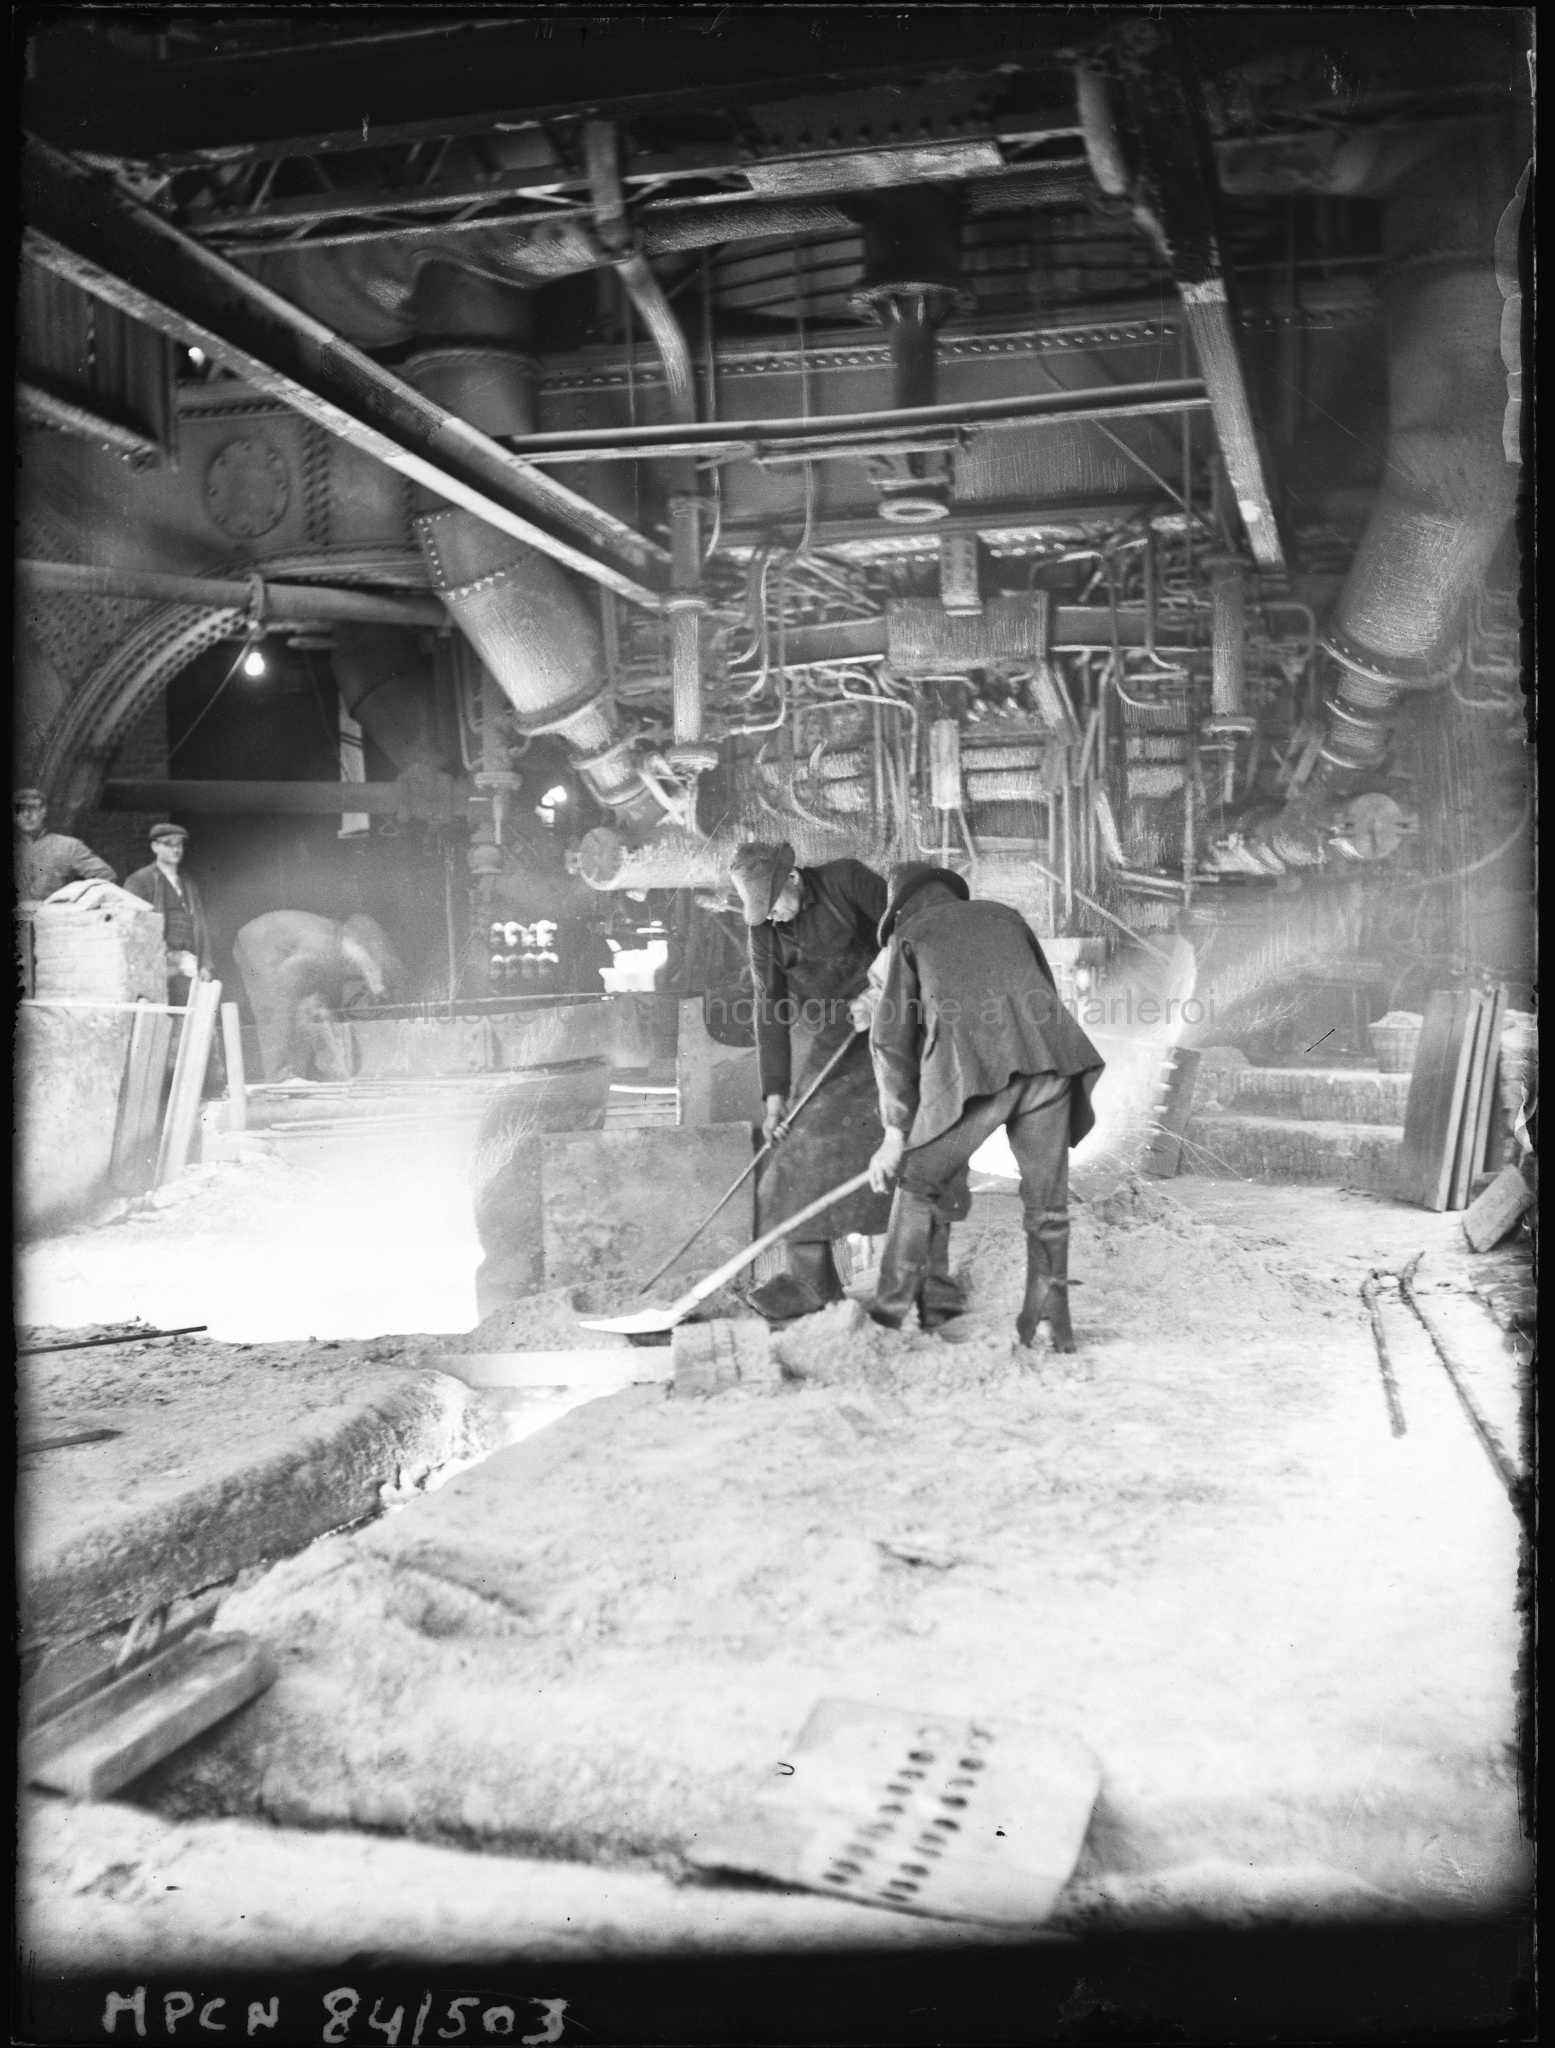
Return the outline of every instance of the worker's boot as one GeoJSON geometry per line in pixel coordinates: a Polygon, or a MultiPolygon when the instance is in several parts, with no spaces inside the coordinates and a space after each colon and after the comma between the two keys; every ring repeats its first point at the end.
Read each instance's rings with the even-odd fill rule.
{"type": "Polygon", "coordinates": [[[1025,1297],[1017,1322],[1017,1333],[1022,1346],[1032,1346],[1039,1323],[1048,1322],[1054,1352],[1073,1352],[1076,1348],[1068,1304],[1068,1254],[1069,1224],[1067,1211],[1046,1211],[1027,1223],[1027,1271],[1025,1297]]]}
{"type": "Polygon", "coordinates": [[[832,1302],[842,1299],[844,1292],[828,1241],[813,1243],[788,1244],[786,1270],[751,1291],[745,1299],[757,1314],[770,1323],[785,1323],[813,1313],[832,1302]]]}
{"type": "Polygon", "coordinates": [[[935,1214],[932,1202],[899,1186],[894,1197],[885,1244],[881,1258],[875,1298],[869,1310],[872,1320],[884,1327],[900,1330],[913,1306],[919,1301],[930,1259],[935,1214]]]}
{"type": "Polygon", "coordinates": [[[933,1330],[965,1312],[966,1303],[964,1291],[952,1274],[950,1263],[951,1224],[936,1213],[932,1225],[927,1269],[918,1299],[920,1319],[925,1330],[933,1330]]]}

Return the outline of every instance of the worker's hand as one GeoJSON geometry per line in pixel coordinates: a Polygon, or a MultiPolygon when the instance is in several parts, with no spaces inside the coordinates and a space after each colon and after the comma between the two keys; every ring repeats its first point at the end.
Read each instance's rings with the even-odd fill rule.
{"type": "Polygon", "coordinates": [[[898,1128],[887,1127],[882,1143],[870,1160],[868,1169],[870,1186],[874,1192],[881,1194],[889,1192],[896,1177],[905,1148],[905,1133],[898,1128]]]}
{"type": "Polygon", "coordinates": [[[765,1097],[765,1112],[763,1126],[763,1138],[768,1142],[776,1142],[779,1136],[779,1129],[786,1110],[786,1097],[780,1093],[773,1093],[765,1097]]]}
{"type": "Polygon", "coordinates": [[[198,970],[198,979],[203,982],[208,982],[213,979],[212,970],[208,967],[201,966],[198,970]]]}
{"type": "Polygon", "coordinates": [[[179,975],[191,980],[197,978],[200,973],[198,958],[194,953],[187,951],[180,951],[172,955],[175,972],[179,975]]]}
{"type": "Polygon", "coordinates": [[[875,1011],[878,1006],[880,992],[870,987],[856,996],[849,1002],[849,1016],[855,1032],[868,1032],[872,1024],[875,1011]]]}

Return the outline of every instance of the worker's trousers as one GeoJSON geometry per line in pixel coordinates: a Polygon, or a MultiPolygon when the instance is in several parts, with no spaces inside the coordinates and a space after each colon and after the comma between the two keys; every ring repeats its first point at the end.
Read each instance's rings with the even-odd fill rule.
{"type": "Polygon", "coordinates": [[[1001,1127],[1005,1129],[1019,1169],[1023,1209],[1027,1231],[1035,1229],[1044,1215],[1067,1210],[1071,1077],[1051,1073],[1014,1077],[1002,1091],[968,1102],[956,1122],[929,1142],[904,1152],[897,1183],[905,1191],[937,1204],[980,1146],[1001,1127]]]}

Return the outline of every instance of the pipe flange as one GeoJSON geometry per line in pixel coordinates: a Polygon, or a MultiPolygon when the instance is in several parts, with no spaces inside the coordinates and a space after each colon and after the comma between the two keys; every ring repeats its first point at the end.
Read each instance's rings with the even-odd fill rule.
{"type": "Polygon", "coordinates": [[[708,608],[708,602],[704,594],[692,592],[670,592],[661,599],[661,609],[667,614],[691,612],[702,613],[708,608]]]}
{"type": "Polygon", "coordinates": [[[547,708],[543,716],[527,719],[515,706],[514,721],[522,737],[530,738],[558,730],[583,713],[601,702],[608,694],[608,687],[590,683],[570,698],[547,708]]]}
{"type": "Polygon", "coordinates": [[[1331,657],[1351,672],[1393,692],[1432,690],[1442,687],[1446,679],[1444,672],[1434,671],[1426,662],[1400,663],[1383,670],[1374,659],[1360,653],[1337,631],[1321,636],[1319,644],[1331,657]]]}
{"type": "Polygon", "coordinates": [[[892,315],[893,301],[922,298],[926,324],[936,327],[952,314],[976,311],[976,297],[959,278],[942,276],[930,279],[890,280],[860,287],[849,296],[849,309],[861,317],[872,314],[885,326],[892,315]]]}

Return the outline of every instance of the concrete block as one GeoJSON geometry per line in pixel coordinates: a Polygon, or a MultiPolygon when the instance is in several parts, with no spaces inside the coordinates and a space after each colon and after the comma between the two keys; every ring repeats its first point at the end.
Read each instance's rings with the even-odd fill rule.
{"type": "Polygon", "coordinates": [[[1394,1126],[1402,1129],[1411,1078],[1409,1073],[1384,1073],[1374,1068],[1264,1068],[1245,1066],[1237,1072],[1234,1105],[1239,1114],[1295,1118],[1303,1121],[1394,1126]]]}
{"type": "MultiPolygon", "coordinates": [[[[752,1157],[752,1134],[746,1124],[691,1129],[644,1129],[546,1135],[541,1141],[543,1158],[545,1282],[548,1286],[606,1280],[637,1283],[667,1256],[727,1189],[752,1157]]],[[[687,1259],[673,1270],[674,1283],[683,1285],[727,1259],[751,1241],[754,1225],[754,1176],[709,1226],[687,1259]]]]}
{"type": "Polygon", "coordinates": [[[680,1003],[676,1069],[681,1125],[690,1127],[739,1122],[760,1123],[763,1113],[756,1049],[724,1046],[707,1031],[700,997],[680,1003]]]}
{"type": "Polygon", "coordinates": [[[1390,1126],[1245,1115],[1238,1113],[1196,1116],[1189,1121],[1183,1141],[1183,1171],[1214,1177],[1224,1175],[1276,1182],[1312,1182],[1365,1189],[1382,1194],[1394,1194],[1403,1132],[1390,1126]]]}
{"type": "Polygon", "coordinates": [[[56,1009],[24,1005],[17,1009],[13,1072],[15,1132],[13,1196],[17,1229],[28,1234],[64,1227],[85,1215],[107,1192],[132,1023],[129,1011],[56,1009]]]}

